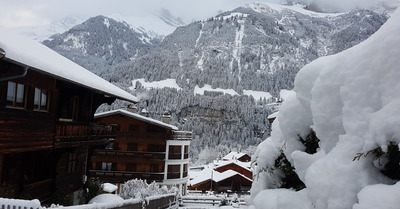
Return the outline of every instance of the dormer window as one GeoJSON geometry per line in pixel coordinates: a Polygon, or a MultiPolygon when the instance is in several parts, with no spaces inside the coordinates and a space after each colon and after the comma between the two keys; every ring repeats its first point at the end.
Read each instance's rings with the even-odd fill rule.
{"type": "Polygon", "coordinates": [[[34,109],[37,110],[47,111],[48,109],[48,91],[43,89],[37,88],[35,88],[34,101],[34,109]]]}
{"type": "Polygon", "coordinates": [[[25,108],[25,85],[9,81],[8,80],[7,99],[7,106],[12,107],[16,107],[25,108]]]}

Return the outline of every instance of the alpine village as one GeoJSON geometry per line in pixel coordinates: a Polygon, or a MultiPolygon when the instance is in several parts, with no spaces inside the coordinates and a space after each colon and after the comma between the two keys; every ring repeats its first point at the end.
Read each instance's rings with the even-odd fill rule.
{"type": "Polygon", "coordinates": [[[279,4],[267,0],[257,3],[249,2],[228,11],[220,11],[208,19],[187,21],[177,17],[167,9],[162,9],[157,17],[110,15],[93,16],[83,21],[71,16],[47,29],[0,27],[0,209],[43,209],[50,208],[79,209],[184,209],[192,208],[298,209],[394,209],[400,207],[400,128],[399,98],[400,13],[398,0],[383,0],[375,5],[357,2],[357,6],[345,11],[322,1],[283,1],[279,4]]]}

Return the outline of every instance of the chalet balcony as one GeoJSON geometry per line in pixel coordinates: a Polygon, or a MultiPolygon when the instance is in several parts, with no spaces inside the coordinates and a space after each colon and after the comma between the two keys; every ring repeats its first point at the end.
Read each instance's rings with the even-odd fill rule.
{"type": "Polygon", "coordinates": [[[94,170],[90,170],[89,173],[90,177],[97,177],[101,179],[102,181],[106,181],[114,183],[123,183],[129,180],[134,179],[146,179],[148,183],[154,181],[159,182],[163,181],[164,177],[164,173],[158,173],[142,172],[138,172],[118,171],[112,171],[94,170]]]}
{"type": "Polygon", "coordinates": [[[160,141],[171,140],[170,135],[157,133],[149,133],[127,132],[118,132],[117,135],[118,140],[126,140],[145,141],[160,141]]]}
{"type": "Polygon", "coordinates": [[[116,134],[117,126],[113,125],[107,125],[87,124],[71,122],[60,122],[56,124],[55,144],[68,143],[81,143],[85,142],[90,143],[95,143],[101,141],[105,141],[111,138],[115,138],[116,134]]]}
{"type": "Polygon", "coordinates": [[[177,140],[190,141],[192,138],[192,133],[187,131],[174,131],[173,134],[173,140],[177,140]]]}
{"type": "Polygon", "coordinates": [[[95,150],[93,155],[92,160],[98,161],[113,162],[118,162],[125,161],[123,162],[136,161],[165,161],[165,152],[151,152],[131,151],[109,150],[95,150]]]}

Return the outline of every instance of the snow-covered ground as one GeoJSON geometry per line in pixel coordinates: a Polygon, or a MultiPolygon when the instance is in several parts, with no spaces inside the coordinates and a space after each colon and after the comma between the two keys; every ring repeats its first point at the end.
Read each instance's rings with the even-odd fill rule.
{"type": "MultiPolygon", "coordinates": [[[[237,207],[229,206],[213,206],[210,204],[192,204],[188,205],[184,205],[179,207],[179,209],[213,209],[211,208],[220,209],[237,209],[237,207]]],[[[249,208],[245,205],[242,205],[238,208],[245,209],[249,208]]]]}

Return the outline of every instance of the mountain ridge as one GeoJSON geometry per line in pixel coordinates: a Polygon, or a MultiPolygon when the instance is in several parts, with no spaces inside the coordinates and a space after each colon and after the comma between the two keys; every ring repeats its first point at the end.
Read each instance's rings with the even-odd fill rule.
{"type": "MultiPolygon", "coordinates": [[[[257,6],[271,12],[260,12],[245,6],[221,14],[206,20],[194,22],[188,25],[179,27],[171,34],[164,37],[159,44],[147,52],[131,61],[118,63],[99,73],[100,76],[126,89],[139,98],[138,108],[148,110],[152,118],[160,118],[165,111],[170,111],[172,118],[172,124],[183,130],[193,130],[193,138],[190,149],[190,156],[194,163],[205,147],[221,150],[239,149],[244,150],[253,148],[269,135],[271,127],[266,117],[277,110],[277,105],[270,104],[274,99],[259,99],[243,94],[244,89],[269,93],[276,99],[282,89],[292,89],[295,76],[300,68],[319,57],[339,52],[363,41],[377,30],[387,20],[386,16],[365,9],[342,14],[326,14],[318,15],[304,10],[305,14],[297,12],[298,6],[294,9],[273,9],[266,4],[257,6]],[[131,84],[134,79],[142,79],[146,82],[174,79],[179,88],[145,88],[139,83],[131,84]],[[203,94],[196,94],[194,89],[207,86],[207,89],[232,89],[239,95],[233,95],[205,90],[203,94]]],[[[99,111],[114,109],[126,106],[124,102],[118,101],[111,106],[102,106],[99,111]]],[[[104,19],[97,24],[104,28],[104,19]]]]}

